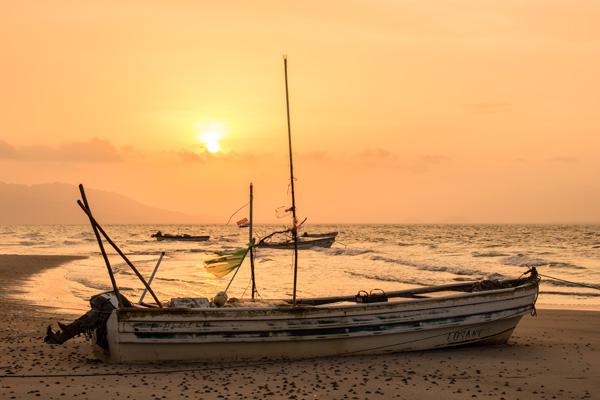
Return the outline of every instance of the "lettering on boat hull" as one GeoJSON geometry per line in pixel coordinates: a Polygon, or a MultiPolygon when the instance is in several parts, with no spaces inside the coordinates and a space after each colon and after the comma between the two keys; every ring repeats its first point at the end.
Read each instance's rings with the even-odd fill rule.
{"type": "Polygon", "coordinates": [[[476,329],[463,329],[450,332],[447,336],[447,342],[451,344],[454,343],[474,341],[472,340],[478,340],[487,335],[487,330],[481,328],[476,329]]]}

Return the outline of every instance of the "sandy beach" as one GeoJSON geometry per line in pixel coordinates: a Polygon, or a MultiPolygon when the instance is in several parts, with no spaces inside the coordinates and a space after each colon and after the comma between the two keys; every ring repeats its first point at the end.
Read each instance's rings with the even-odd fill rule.
{"type": "Polygon", "coordinates": [[[72,260],[77,257],[0,255],[0,321],[0,399],[40,398],[53,399],[77,398],[82,399],[116,398],[162,399],[166,398],[239,399],[269,398],[278,399],[440,399],[486,398],[501,399],[576,399],[593,398],[600,393],[598,374],[600,367],[600,313],[589,311],[539,310],[536,317],[524,317],[508,345],[398,354],[373,357],[349,357],[305,360],[292,362],[274,362],[208,365],[204,364],[108,365],[97,362],[84,338],[80,337],[61,346],[51,346],[43,343],[42,339],[46,325],[68,317],[56,313],[52,308],[43,308],[7,297],[30,275],[72,260]]]}

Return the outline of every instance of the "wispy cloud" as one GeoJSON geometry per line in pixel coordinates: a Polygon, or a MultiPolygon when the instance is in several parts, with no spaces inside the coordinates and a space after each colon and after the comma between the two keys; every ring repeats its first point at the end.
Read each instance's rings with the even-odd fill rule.
{"type": "Polygon", "coordinates": [[[472,112],[478,114],[487,114],[496,113],[502,111],[512,105],[508,102],[496,101],[484,101],[482,102],[474,103],[464,105],[472,112]]]}
{"type": "Polygon", "coordinates": [[[435,168],[439,167],[446,164],[451,161],[450,157],[442,155],[437,155],[434,154],[430,155],[422,155],[410,160],[408,164],[410,170],[421,173],[428,172],[435,168]]]}
{"type": "Polygon", "coordinates": [[[393,153],[387,150],[380,148],[369,148],[362,151],[358,153],[358,157],[371,160],[396,160],[398,157],[393,153]]]}
{"type": "Polygon", "coordinates": [[[546,161],[550,163],[557,164],[562,164],[571,165],[575,164],[579,161],[576,157],[568,156],[559,156],[555,157],[552,157],[547,159],[546,161]]]}
{"type": "Polygon", "coordinates": [[[0,141],[0,158],[14,158],[16,151],[16,150],[13,146],[8,143],[4,141],[0,141]]]}
{"type": "Polygon", "coordinates": [[[0,158],[21,160],[28,161],[47,161],[70,162],[95,163],[106,163],[123,161],[119,150],[109,141],[97,138],[93,138],[85,142],[74,142],[63,144],[57,147],[46,146],[42,145],[20,146],[14,146],[6,142],[0,142],[0,158]]]}

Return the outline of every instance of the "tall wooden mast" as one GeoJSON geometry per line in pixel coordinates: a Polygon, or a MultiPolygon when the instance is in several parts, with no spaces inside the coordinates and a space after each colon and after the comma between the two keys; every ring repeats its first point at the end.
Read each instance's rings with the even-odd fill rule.
{"type": "Polygon", "coordinates": [[[288,135],[290,176],[290,183],[292,203],[290,209],[292,212],[293,221],[292,230],[292,236],[294,243],[294,263],[293,286],[293,305],[296,305],[297,276],[298,264],[298,247],[297,226],[297,222],[295,198],[294,177],[293,169],[292,148],[291,130],[288,83],[287,60],[287,56],[283,55],[284,65],[285,86],[286,102],[287,124],[288,135]]]}
{"type": "Polygon", "coordinates": [[[255,273],[254,264],[254,249],[253,226],[253,185],[254,184],[250,183],[250,189],[249,212],[249,236],[250,256],[251,276],[252,290],[252,294],[251,298],[254,299],[256,291],[255,273]]]}

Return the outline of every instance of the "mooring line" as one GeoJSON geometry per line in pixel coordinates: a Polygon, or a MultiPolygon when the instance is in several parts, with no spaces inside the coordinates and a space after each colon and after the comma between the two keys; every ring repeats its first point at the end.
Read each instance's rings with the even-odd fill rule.
{"type": "Polygon", "coordinates": [[[282,360],[277,361],[268,361],[257,363],[250,363],[216,366],[209,366],[206,364],[202,364],[197,367],[191,368],[167,369],[157,369],[145,371],[106,372],[90,373],[82,373],[74,374],[70,373],[48,374],[24,374],[20,375],[16,374],[4,374],[0,375],[0,379],[7,378],[58,378],[81,377],[112,376],[145,375],[190,372],[194,372],[220,370],[233,368],[237,368],[261,366],[274,364],[282,360]]]}
{"type": "Polygon", "coordinates": [[[600,290],[600,286],[590,285],[586,284],[577,282],[570,281],[558,278],[543,274],[539,273],[538,274],[538,275],[546,278],[571,284],[577,286],[579,286],[593,289],[600,290]]]}

